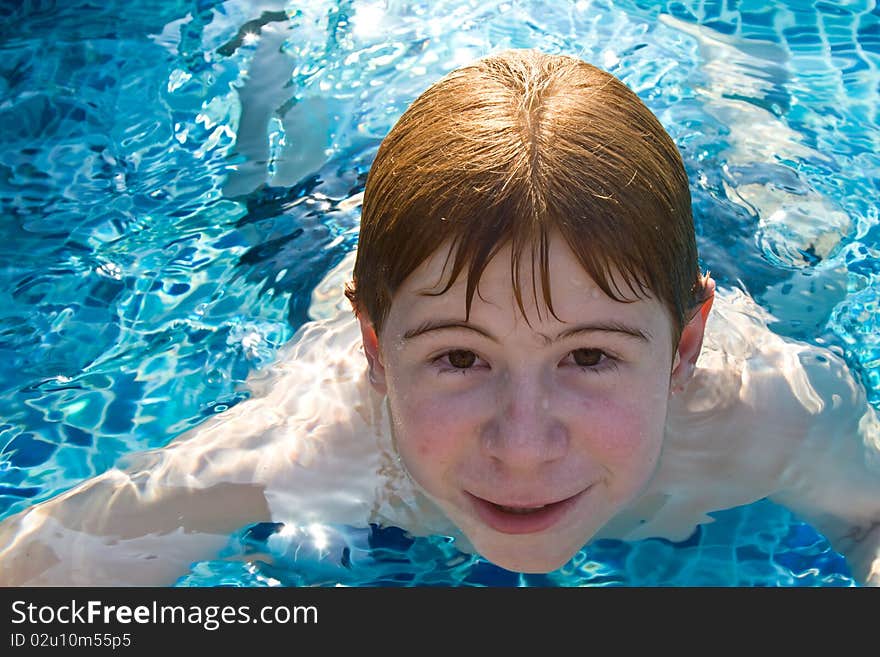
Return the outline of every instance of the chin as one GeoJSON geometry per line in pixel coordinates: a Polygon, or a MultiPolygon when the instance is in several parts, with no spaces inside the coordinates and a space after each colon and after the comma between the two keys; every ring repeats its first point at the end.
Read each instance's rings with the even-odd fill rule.
{"type": "Polygon", "coordinates": [[[458,524],[476,553],[493,564],[510,571],[531,574],[545,574],[562,568],[581,550],[590,542],[603,523],[593,514],[588,516],[576,515],[561,526],[547,531],[528,534],[506,534],[492,530],[477,523],[458,524]]]}
{"type": "Polygon", "coordinates": [[[569,551],[560,551],[557,546],[551,550],[528,547],[517,549],[494,550],[489,548],[477,551],[481,556],[497,566],[515,572],[531,574],[545,574],[557,570],[569,562],[572,558],[584,545],[580,545],[569,551]]]}

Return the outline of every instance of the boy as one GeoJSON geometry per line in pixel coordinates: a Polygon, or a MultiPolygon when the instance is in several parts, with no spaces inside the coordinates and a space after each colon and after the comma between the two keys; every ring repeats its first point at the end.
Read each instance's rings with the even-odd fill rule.
{"type": "MultiPolygon", "coordinates": [[[[840,358],[816,347],[788,342],[768,331],[759,311],[742,293],[716,298],[713,279],[699,272],[687,177],[675,146],[651,112],[619,80],[575,58],[509,50],[453,72],[419,96],[384,140],[367,180],[353,281],[345,288],[358,320],[329,300],[336,312],[304,326],[273,367],[252,379],[253,397],[159,450],[132,456],[127,463],[10,519],[0,529],[0,581],[4,584],[167,584],[225,544],[229,533],[250,522],[393,524],[417,533],[456,533],[458,540],[504,568],[528,572],[556,570],[593,537],[684,539],[712,511],[772,497],[814,524],[847,556],[858,581],[880,585],[880,432],[875,414],[840,358]]],[[[348,258],[315,293],[318,300],[351,263],[348,258]]]]}

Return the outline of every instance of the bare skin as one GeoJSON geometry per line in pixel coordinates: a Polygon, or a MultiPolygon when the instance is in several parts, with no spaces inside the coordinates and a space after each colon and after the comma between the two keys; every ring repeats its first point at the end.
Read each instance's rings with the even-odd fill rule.
{"type": "MultiPolygon", "coordinates": [[[[658,407],[646,411],[606,400],[596,408],[615,408],[645,419],[663,417],[659,430],[640,442],[641,429],[630,434],[635,452],[649,456],[640,466],[628,466],[594,433],[571,434],[570,415],[579,405],[558,400],[599,396],[596,385],[579,383],[569,355],[581,343],[558,345],[558,354],[536,348],[518,361],[529,326],[520,323],[481,357],[483,382],[446,399],[456,405],[506,370],[506,381],[516,380],[523,368],[553,374],[543,380],[565,388],[544,407],[539,387],[493,387],[502,405],[533,431],[499,434],[504,417],[473,414],[477,435],[464,430],[441,447],[426,448],[410,430],[420,418],[418,398],[404,396],[410,362],[404,349],[391,359],[391,329],[372,340],[368,322],[357,323],[340,305],[338,293],[315,313],[328,318],[306,325],[272,368],[253,380],[254,397],[178,438],[167,448],[133,456],[126,464],[0,523],[0,585],[171,585],[195,560],[212,558],[235,529],[257,521],[394,524],[420,534],[460,532],[460,547],[475,546],[502,565],[519,553],[510,547],[529,545],[527,569],[549,568],[593,537],[636,539],[652,536],[683,539],[712,512],[770,497],[815,525],[846,556],[859,582],[880,586],[880,429],[863,391],[836,355],[813,346],[788,342],[768,331],[757,308],[741,294],[717,297],[703,332],[699,320],[689,337],[699,337],[698,359],[667,352],[656,360],[666,368],[658,407]],[[541,540],[541,533],[510,535],[487,526],[457,502],[457,490],[473,488],[482,475],[496,477],[490,488],[468,491],[507,505],[549,501],[601,479],[609,492],[600,499],[577,503],[570,515],[580,522],[550,527],[554,540],[541,540]],[[572,458],[578,466],[541,479],[562,444],[577,447],[572,458]],[[485,472],[454,468],[482,450],[485,472]],[[563,490],[554,493],[552,481],[561,481],[563,490]],[[524,499],[545,492],[548,499],[524,499]]],[[[500,299],[490,277],[480,289],[493,304],[471,315],[489,326],[500,299]]],[[[318,290],[335,289],[352,266],[347,259],[318,290]]],[[[453,405],[454,416],[466,424],[465,407],[453,405]]],[[[485,347],[468,341],[454,348],[482,351],[485,347]]],[[[459,353],[453,363],[469,366],[459,353]]],[[[660,325],[642,325],[656,334],[660,325]]]]}

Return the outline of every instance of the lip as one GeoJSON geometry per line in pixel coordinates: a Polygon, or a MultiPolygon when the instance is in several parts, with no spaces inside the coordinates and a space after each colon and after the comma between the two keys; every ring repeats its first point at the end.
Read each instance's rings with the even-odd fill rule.
{"type": "Polygon", "coordinates": [[[582,497],[592,486],[591,486],[568,498],[547,504],[540,510],[522,514],[511,513],[503,510],[496,504],[465,491],[478,517],[491,528],[499,532],[507,534],[532,534],[548,530],[561,521],[582,497]]]}

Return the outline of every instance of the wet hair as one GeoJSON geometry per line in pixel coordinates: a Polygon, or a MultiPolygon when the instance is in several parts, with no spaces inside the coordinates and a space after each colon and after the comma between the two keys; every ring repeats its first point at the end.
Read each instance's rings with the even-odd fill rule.
{"type": "Polygon", "coordinates": [[[356,313],[365,313],[379,334],[400,284],[430,255],[447,243],[452,264],[446,286],[428,294],[444,294],[466,269],[466,317],[485,266],[504,245],[512,244],[511,275],[517,304],[525,317],[522,290],[529,284],[537,302],[539,286],[548,311],[553,314],[548,256],[551,236],[561,235],[591,278],[609,297],[622,302],[653,295],[670,311],[675,345],[694,308],[703,300],[705,279],[700,275],[687,174],[677,148],[656,117],[629,88],[612,75],[574,57],[527,50],[512,50],[489,56],[447,74],[413,101],[381,144],[366,183],[353,281],[345,289],[356,313]],[[520,260],[532,258],[531,281],[520,280],[520,260]]]}

